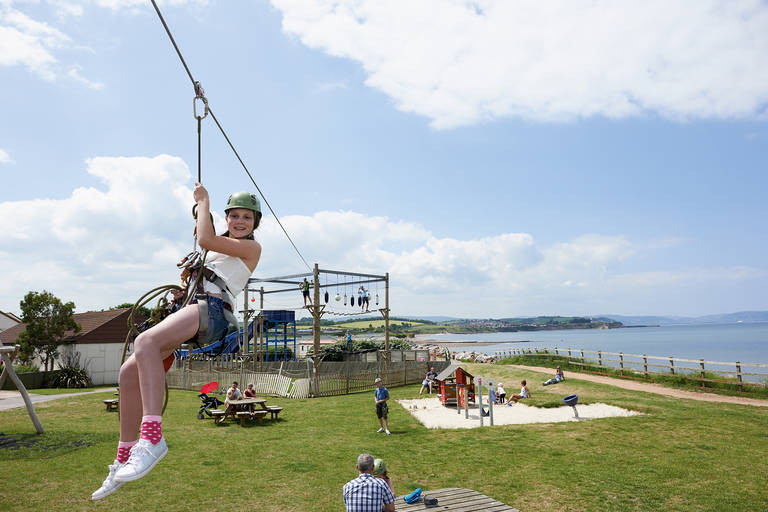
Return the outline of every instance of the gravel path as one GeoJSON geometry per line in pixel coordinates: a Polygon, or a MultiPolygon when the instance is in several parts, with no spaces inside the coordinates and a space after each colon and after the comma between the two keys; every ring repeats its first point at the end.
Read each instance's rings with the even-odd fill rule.
{"type": "MultiPolygon", "coordinates": [[[[665,387],[658,384],[646,383],[603,376],[568,371],[565,378],[572,378],[610,385],[624,389],[647,392],[671,397],[703,401],[727,403],[763,407],[768,407],[768,400],[724,395],[665,387]]],[[[553,369],[518,365],[508,365],[517,368],[549,374],[553,374],[553,369]]]]}
{"type": "MultiPolygon", "coordinates": [[[[21,393],[17,391],[0,391],[0,411],[4,410],[8,410],[25,406],[21,393]]],[[[44,395],[29,393],[30,398],[33,404],[69,397],[81,395],[85,394],[102,393],[109,391],[116,391],[118,388],[105,388],[99,390],[86,392],[58,394],[52,395],[44,395]]]]}

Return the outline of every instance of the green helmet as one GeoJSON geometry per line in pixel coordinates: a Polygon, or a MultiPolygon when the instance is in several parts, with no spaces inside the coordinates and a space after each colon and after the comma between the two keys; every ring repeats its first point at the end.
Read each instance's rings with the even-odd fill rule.
{"type": "Polygon", "coordinates": [[[383,474],[387,471],[385,463],[382,459],[375,459],[374,462],[373,476],[378,476],[383,474]]]}
{"type": "Polygon", "coordinates": [[[224,211],[227,212],[232,209],[241,208],[252,210],[252,211],[261,213],[260,202],[256,196],[246,191],[241,191],[230,195],[225,208],[224,211]]]}

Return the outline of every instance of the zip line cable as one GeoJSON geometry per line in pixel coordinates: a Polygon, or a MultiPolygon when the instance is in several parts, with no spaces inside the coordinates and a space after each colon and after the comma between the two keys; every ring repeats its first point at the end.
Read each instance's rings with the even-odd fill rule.
{"type": "MultiPolygon", "coordinates": [[[[283,225],[262,191],[259,187],[228,136],[211,109],[207,102],[204,98],[206,112],[209,113],[251,181],[291,244],[298,255],[307,268],[311,270],[312,268],[303,256],[283,225]]],[[[156,11],[163,26],[195,90],[197,96],[199,84],[194,78],[173,36],[155,0],[151,0],[153,6],[156,11]]],[[[200,136],[200,129],[199,127],[201,118],[198,118],[198,139],[200,136]]],[[[198,181],[200,181],[200,171],[198,162],[198,181]]]]}

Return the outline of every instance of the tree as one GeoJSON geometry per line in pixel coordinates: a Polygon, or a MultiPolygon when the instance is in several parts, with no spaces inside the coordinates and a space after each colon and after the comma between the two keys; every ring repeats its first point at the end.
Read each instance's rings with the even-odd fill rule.
{"type": "MultiPolygon", "coordinates": [[[[139,315],[145,318],[150,318],[151,314],[151,310],[145,306],[140,306],[137,311],[139,315]]],[[[123,303],[110,308],[110,310],[120,309],[127,308],[133,308],[135,303],[123,303]]]]}
{"type": "Polygon", "coordinates": [[[45,290],[41,293],[29,292],[20,303],[22,314],[21,320],[26,324],[26,329],[18,336],[23,351],[32,352],[42,359],[44,370],[53,370],[54,363],[57,356],[58,347],[64,343],[64,334],[68,331],[80,332],[81,326],[75,322],[73,315],[75,305],[72,301],[63,304],[60,299],[45,290]]]}

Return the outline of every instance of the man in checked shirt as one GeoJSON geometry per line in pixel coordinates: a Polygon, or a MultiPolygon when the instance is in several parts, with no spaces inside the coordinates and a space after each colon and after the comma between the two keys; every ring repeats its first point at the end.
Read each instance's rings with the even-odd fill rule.
{"type": "Polygon", "coordinates": [[[374,458],[371,454],[362,454],[358,457],[356,467],[360,475],[343,486],[343,499],[347,512],[395,512],[394,502],[395,497],[389,487],[384,480],[373,476],[374,458]]]}

